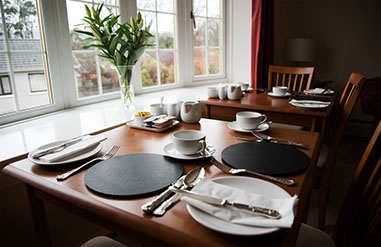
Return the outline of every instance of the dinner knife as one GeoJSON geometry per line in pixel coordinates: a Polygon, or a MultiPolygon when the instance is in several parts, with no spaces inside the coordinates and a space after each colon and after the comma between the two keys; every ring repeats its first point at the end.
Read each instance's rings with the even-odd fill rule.
{"type": "Polygon", "coordinates": [[[241,209],[246,210],[259,215],[274,219],[278,219],[281,218],[281,214],[277,211],[276,210],[259,207],[251,205],[233,202],[225,199],[216,198],[214,197],[200,194],[190,191],[183,190],[172,186],[171,188],[170,186],[171,191],[201,201],[211,204],[221,206],[228,206],[228,205],[241,209]]]}
{"type": "Polygon", "coordinates": [[[31,157],[37,159],[45,155],[61,151],[68,147],[80,142],[86,137],[90,135],[84,135],[82,136],[76,137],[70,140],[55,146],[36,152],[31,157]]]}

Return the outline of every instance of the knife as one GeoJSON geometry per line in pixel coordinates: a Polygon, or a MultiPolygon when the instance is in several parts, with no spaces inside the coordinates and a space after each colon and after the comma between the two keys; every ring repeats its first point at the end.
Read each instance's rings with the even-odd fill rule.
{"type": "Polygon", "coordinates": [[[225,199],[216,198],[211,196],[204,195],[193,192],[180,189],[172,186],[170,188],[173,192],[201,201],[211,204],[217,205],[220,206],[225,206],[229,205],[240,209],[246,210],[259,215],[274,219],[278,219],[282,217],[281,216],[279,212],[275,210],[259,207],[254,206],[245,204],[232,202],[225,199]]]}
{"type": "MultiPolygon", "coordinates": [[[[253,132],[252,130],[252,134],[261,140],[270,142],[275,143],[281,144],[298,147],[299,148],[307,149],[308,147],[308,145],[301,143],[296,142],[283,139],[269,136],[263,133],[253,132]]],[[[254,139],[252,140],[256,140],[256,141],[258,140],[254,139]]]]}
{"type": "Polygon", "coordinates": [[[58,145],[36,152],[31,157],[37,159],[45,155],[61,151],[68,147],[80,142],[86,137],[90,135],[84,135],[82,136],[76,137],[58,145]]]}

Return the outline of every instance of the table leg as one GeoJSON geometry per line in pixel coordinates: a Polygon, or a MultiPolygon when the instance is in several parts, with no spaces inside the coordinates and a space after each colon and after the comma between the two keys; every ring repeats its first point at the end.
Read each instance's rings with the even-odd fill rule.
{"type": "Polygon", "coordinates": [[[211,118],[210,111],[210,105],[205,105],[205,118],[209,118],[207,119],[211,118]]]}
{"type": "Polygon", "coordinates": [[[33,221],[35,230],[35,234],[37,239],[37,242],[39,246],[52,246],[48,224],[46,214],[44,203],[41,199],[37,197],[35,193],[35,189],[31,186],[26,184],[27,188],[27,192],[31,208],[33,221]]]}
{"type": "Polygon", "coordinates": [[[312,118],[311,131],[311,132],[315,132],[316,131],[316,127],[317,119],[318,118],[314,117],[312,118]]]}

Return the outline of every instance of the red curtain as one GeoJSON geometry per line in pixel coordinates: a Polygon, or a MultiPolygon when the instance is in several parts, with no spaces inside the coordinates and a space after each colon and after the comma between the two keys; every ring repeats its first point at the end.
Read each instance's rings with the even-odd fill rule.
{"type": "Polygon", "coordinates": [[[273,63],[274,37],[274,4],[273,0],[252,0],[252,14],[251,47],[251,87],[256,88],[267,88],[268,69],[269,65],[273,63]]]}

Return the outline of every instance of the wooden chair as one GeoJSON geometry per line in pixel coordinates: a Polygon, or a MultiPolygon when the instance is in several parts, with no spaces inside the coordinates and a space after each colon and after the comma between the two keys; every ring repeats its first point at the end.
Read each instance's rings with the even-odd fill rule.
{"type": "Polygon", "coordinates": [[[314,70],[314,67],[289,67],[269,65],[268,85],[268,89],[272,89],[273,86],[287,86],[289,90],[298,91],[302,91],[310,88],[314,70]]]}
{"type": "Polygon", "coordinates": [[[327,156],[325,157],[319,156],[317,174],[320,178],[319,207],[319,213],[318,228],[322,230],[325,226],[326,206],[328,199],[330,181],[336,159],[336,155],[346,126],[349,118],[353,110],[363,88],[367,79],[363,76],[357,73],[353,72],[350,76],[342,95],[338,105],[337,111],[335,114],[336,119],[334,119],[331,138],[328,142],[328,147],[323,145],[321,153],[328,149],[327,156]]]}
{"type": "Polygon", "coordinates": [[[380,230],[381,224],[381,155],[381,121],[380,121],[368,145],[356,170],[341,209],[331,238],[325,233],[315,228],[302,224],[299,234],[296,246],[335,246],[335,244],[338,246],[381,246],[381,239],[380,230]]]}

